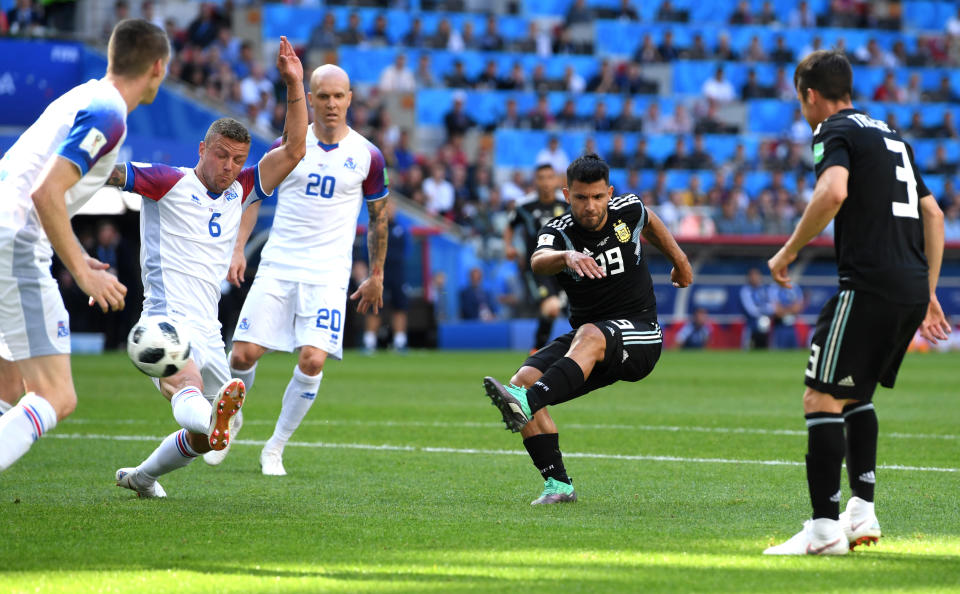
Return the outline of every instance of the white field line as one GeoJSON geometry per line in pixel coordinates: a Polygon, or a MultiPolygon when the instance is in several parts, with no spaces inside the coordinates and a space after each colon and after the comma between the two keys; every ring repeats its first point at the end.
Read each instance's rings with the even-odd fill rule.
{"type": "MultiPolygon", "coordinates": [[[[418,446],[408,446],[384,444],[307,442],[288,442],[287,447],[295,447],[410,452],[452,454],[526,456],[526,452],[518,450],[504,450],[418,446]]],[[[754,460],[644,455],[611,454],[582,452],[563,452],[565,458],[583,458],[612,460],[723,464],[743,464],[777,466],[803,466],[804,462],[779,460],[754,460]]],[[[122,441],[142,441],[161,442],[164,436],[142,436],[91,434],[64,434],[52,433],[45,436],[50,438],[122,441]]],[[[923,467],[899,465],[878,465],[878,469],[949,473],[960,472],[959,468],[923,467]]],[[[233,442],[240,445],[263,446],[266,441],[238,439],[233,442]]]]}
{"type": "MultiPolygon", "coordinates": [[[[807,430],[747,428],[741,427],[715,427],[617,424],[589,424],[563,423],[561,429],[566,430],[657,431],[681,433],[687,432],[700,433],[807,436],[807,430]]],[[[501,423],[464,421],[452,422],[349,420],[304,420],[301,425],[326,426],[406,427],[445,428],[491,428],[501,426],[501,423]]],[[[77,418],[72,417],[63,423],[123,425],[154,424],[156,419],[116,419],[104,420],[77,418]]],[[[954,434],[924,434],[889,432],[881,432],[881,438],[956,440],[960,437],[954,434]]],[[[244,419],[244,426],[263,425],[274,426],[276,421],[267,419],[244,419]]]]}

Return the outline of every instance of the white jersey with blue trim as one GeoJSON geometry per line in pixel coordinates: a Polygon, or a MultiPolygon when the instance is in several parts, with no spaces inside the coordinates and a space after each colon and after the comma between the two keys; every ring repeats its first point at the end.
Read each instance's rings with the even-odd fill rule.
{"type": "Polygon", "coordinates": [[[216,322],[221,283],[226,278],[244,206],[266,196],[261,186],[258,166],[245,168],[227,189],[217,194],[208,191],[193,169],[173,167],[161,164],[127,163],[125,190],[140,194],[144,197],[140,220],[141,234],[141,270],[144,289],[144,313],[216,322]]]}
{"type": "Polygon", "coordinates": [[[318,140],[312,125],[308,128],[305,157],[278,187],[277,208],[269,238],[262,252],[258,276],[322,285],[347,286],[352,264],[352,252],[358,217],[363,201],[375,201],[388,196],[388,182],[383,155],[379,149],[351,128],[343,140],[333,145],[325,145],[318,140]]]}
{"type": "Polygon", "coordinates": [[[36,214],[30,192],[52,155],[60,155],[75,164],[81,175],[80,180],[65,192],[66,209],[70,218],[101,188],[111,173],[126,134],[127,105],[119,92],[109,81],[91,80],[72,89],[51,103],[32,126],[28,128],[0,160],[0,228],[10,229],[16,234],[22,230],[36,244],[34,250],[38,260],[48,262],[53,252],[36,214]]]}

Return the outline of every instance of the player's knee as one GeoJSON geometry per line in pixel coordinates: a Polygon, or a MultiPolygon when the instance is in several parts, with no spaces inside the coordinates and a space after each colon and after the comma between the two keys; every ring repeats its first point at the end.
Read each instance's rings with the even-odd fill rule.
{"type": "Polygon", "coordinates": [[[304,355],[302,353],[297,363],[301,371],[308,376],[315,376],[321,373],[323,369],[326,357],[325,354],[318,354],[304,355]]]}
{"type": "Polygon", "coordinates": [[[806,414],[821,412],[836,413],[838,414],[842,412],[843,405],[843,401],[836,399],[832,395],[818,391],[808,387],[805,391],[803,397],[803,407],[806,414]]]}
{"type": "Polygon", "coordinates": [[[229,363],[232,368],[243,371],[250,369],[258,360],[258,353],[256,348],[252,344],[244,342],[235,342],[232,347],[230,359],[229,363]]]}

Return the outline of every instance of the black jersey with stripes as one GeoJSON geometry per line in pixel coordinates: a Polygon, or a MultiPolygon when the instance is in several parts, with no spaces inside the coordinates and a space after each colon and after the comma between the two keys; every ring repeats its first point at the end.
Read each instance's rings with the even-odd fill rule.
{"type": "Polygon", "coordinates": [[[930,194],[915,163],[912,149],[897,132],[882,121],[871,118],[859,110],[845,108],[820,124],[814,132],[813,147],[815,170],[818,177],[831,166],[840,166],[849,170],[848,195],[835,218],[835,247],[840,289],[858,289],[878,294],[898,303],[926,303],[929,299],[928,270],[924,250],[924,234],[918,199],[930,194]]]}
{"type": "Polygon", "coordinates": [[[526,253],[528,257],[534,252],[537,246],[537,236],[539,229],[545,225],[552,219],[569,212],[569,204],[560,200],[555,200],[549,204],[544,204],[538,199],[518,206],[512,211],[508,223],[511,227],[522,230],[526,247],[526,253]]]}
{"type": "Polygon", "coordinates": [[[606,276],[599,279],[580,277],[569,268],[555,275],[567,295],[570,306],[570,322],[574,329],[585,323],[613,319],[637,319],[656,322],[656,304],[652,281],[642,249],[640,234],[648,220],[647,211],[639,198],[632,193],[614,197],[609,201],[607,221],[599,231],[588,231],[577,224],[570,213],[553,219],[541,228],[537,236],[536,250],[573,250],[593,257],[606,272],[606,276]]]}

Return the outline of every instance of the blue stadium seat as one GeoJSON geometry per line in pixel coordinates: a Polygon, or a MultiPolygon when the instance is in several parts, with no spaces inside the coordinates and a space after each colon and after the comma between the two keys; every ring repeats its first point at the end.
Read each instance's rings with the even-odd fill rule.
{"type": "Polygon", "coordinates": [[[753,132],[771,134],[778,134],[786,132],[789,128],[796,106],[794,104],[774,99],[752,99],[747,102],[747,118],[749,131],[753,132]]]}

